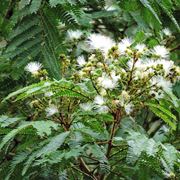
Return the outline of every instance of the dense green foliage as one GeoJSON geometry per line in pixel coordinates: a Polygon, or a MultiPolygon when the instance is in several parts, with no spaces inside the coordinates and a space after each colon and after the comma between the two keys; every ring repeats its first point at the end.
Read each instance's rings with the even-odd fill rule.
{"type": "MultiPolygon", "coordinates": [[[[178,19],[180,0],[0,0],[0,123],[0,179],[12,179],[16,180],[57,179],[111,179],[115,180],[124,179],[152,180],[171,179],[177,179],[180,175],[180,165],[179,152],[180,146],[179,133],[180,127],[179,120],[180,114],[178,61],[179,55],[179,35],[180,29],[178,19]],[[170,79],[173,83],[172,91],[168,91],[168,85],[163,90],[165,94],[163,98],[157,99],[153,96],[148,96],[147,85],[142,83],[148,83],[149,79],[144,81],[133,80],[134,66],[141,54],[137,56],[136,44],[147,44],[148,51],[141,59],[153,58],[153,48],[160,44],[169,50],[169,57],[176,66],[172,66],[170,79]],[[127,36],[133,39],[132,47],[122,55],[116,54],[117,45],[108,51],[108,58],[118,59],[120,63],[100,63],[105,61],[104,54],[98,50],[93,51],[87,44],[89,36],[93,33],[99,33],[111,37],[116,44],[127,36]],[[98,79],[104,72],[108,74],[114,68],[118,71],[124,70],[126,74],[121,76],[120,85],[116,90],[109,89],[105,95],[107,102],[105,107],[112,110],[102,112],[97,110],[99,107],[86,107],[87,103],[93,103],[97,96],[101,95],[98,79]],[[114,103],[114,99],[122,94],[123,90],[129,92],[135,107],[132,113],[127,113],[125,106],[120,107],[114,103]],[[40,72],[35,72],[32,76],[26,69],[29,62],[39,62],[42,66],[40,72]],[[77,65],[77,58],[83,55],[88,61],[88,65],[84,69],[77,65]],[[128,58],[132,58],[134,62],[132,69],[128,70],[128,58]],[[170,28],[170,34],[164,33],[163,28],[170,28]],[[88,74],[90,68],[95,67],[94,74],[88,74]],[[77,31],[82,32],[77,39],[77,31]],[[49,105],[54,112],[49,111],[49,105]],[[137,88],[143,91],[136,92],[137,88]]],[[[154,75],[165,76],[161,66],[156,66],[154,75]]]]}

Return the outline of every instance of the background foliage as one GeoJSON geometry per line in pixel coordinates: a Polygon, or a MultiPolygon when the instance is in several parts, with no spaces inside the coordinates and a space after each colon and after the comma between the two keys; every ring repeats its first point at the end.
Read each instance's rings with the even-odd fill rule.
{"type": "MultiPolygon", "coordinates": [[[[113,118],[106,115],[99,116],[94,114],[83,114],[81,111],[74,115],[75,121],[72,132],[68,131],[64,132],[61,125],[49,120],[45,121],[29,110],[28,105],[29,102],[19,101],[16,104],[11,101],[0,104],[0,111],[2,115],[0,118],[1,134],[0,176],[9,179],[77,179],[86,178],[95,179],[94,174],[90,173],[83,165],[84,161],[88,164],[95,163],[99,172],[106,174],[108,179],[160,179],[167,178],[174,179],[178,178],[179,170],[178,151],[180,147],[179,136],[179,130],[180,126],[178,120],[175,126],[174,131],[161,120],[164,119],[156,108],[144,109],[136,117],[123,120],[114,143],[118,147],[111,155],[109,159],[105,156],[104,148],[97,143],[105,141],[109,133],[104,129],[100,129],[101,122],[111,122],[113,118]],[[83,168],[77,169],[78,160],[82,156],[84,160],[80,159],[80,165],[83,168]],[[88,119],[90,120],[82,124],[83,119],[88,119]],[[170,174],[165,176],[166,171],[170,174]],[[171,163],[175,161],[175,165],[171,163]]],[[[171,53],[171,59],[177,64],[179,64],[179,34],[180,30],[179,23],[179,16],[180,1],[174,0],[90,0],[0,0],[0,100],[2,101],[9,93],[28,85],[38,81],[27,74],[23,69],[31,61],[37,61],[41,62],[48,72],[51,78],[58,80],[59,84],[52,84],[50,88],[65,86],[69,89],[62,94],[57,91],[57,96],[72,98],[82,98],[86,98],[70,90],[74,85],[60,80],[62,77],[66,78],[69,74],[64,74],[63,68],[64,58],[67,57],[72,62],[81,54],[87,55],[88,51],[84,44],[85,38],[92,32],[105,34],[117,40],[117,41],[126,36],[132,37],[138,42],[144,42],[151,47],[162,42],[162,29],[169,27],[173,35],[168,39],[164,43],[171,53]],[[71,41],[66,34],[70,30],[80,30],[84,33],[80,40],[71,41]]],[[[30,94],[23,94],[16,98],[22,99],[41,93],[48,89],[43,83],[31,86],[30,89],[35,88],[30,94]],[[36,87],[40,88],[36,93],[36,87]]],[[[174,88],[175,100],[179,103],[180,92],[178,82],[174,88]]],[[[179,108],[172,110],[175,115],[177,120],[179,119],[179,108]]],[[[88,97],[92,95],[88,92],[80,92],[88,97]]],[[[171,115],[163,112],[169,120],[171,115]]]]}

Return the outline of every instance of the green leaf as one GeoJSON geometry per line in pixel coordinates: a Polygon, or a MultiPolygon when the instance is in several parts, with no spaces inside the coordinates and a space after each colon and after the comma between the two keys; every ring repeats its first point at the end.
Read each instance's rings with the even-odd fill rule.
{"type": "Polygon", "coordinates": [[[61,147],[61,146],[64,142],[67,137],[70,133],[69,131],[61,133],[60,134],[52,138],[49,143],[42,148],[38,153],[36,156],[39,157],[43,155],[45,155],[55,151],[59,148],[61,147]]]}
{"type": "Polygon", "coordinates": [[[162,145],[163,151],[163,155],[164,163],[163,163],[167,171],[174,171],[174,164],[177,160],[178,162],[178,155],[177,157],[178,152],[175,148],[175,147],[170,144],[164,144],[166,145],[162,145]]]}
{"type": "Polygon", "coordinates": [[[11,118],[5,115],[1,115],[3,116],[0,116],[0,126],[3,127],[7,127],[12,124],[16,123],[24,119],[23,117],[19,117],[11,118]]]}
{"type": "Polygon", "coordinates": [[[60,96],[71,97],[75,97],[81,99],[90,99],[91,94],[89,93],[87,89],[83,89],[83,86],[78,85],[74,84],[70,81],[67,81],[63,79],[62,79],[58,81],[41,81],[41,82],[30,85],[14,92],[9,94],[2,102],[4,102],[10,99],[11,98],[15,97],[15,101],[22,100],[27,99],[25,98],[31,97],[35,95],[44,94],[45,92],[52,91],[54,92],[53,98],[62,97],[60,96]]]}
{"type": "Polygon", "coordinates": [[[139,43],[143,41],[143,39],[144,41],[146,37],[144,32],[142,31],[138,31],[135,36],[135,39],[136,43],[139,43]]]}
{"type": "Polygon", "coordinates": [[[18,5],[19,5],[19,9],[23,9],[26,5],[29,5],[31,1],[27,0],[21,0],[18,5]]]}
{"type": "Polygon", "coordinates": [[[152,48],[160,43],[158,41],[157,39],[150,38],[152,39],[149,39],[148,44],[149,47],[152,48]]]}
{"type": "Polygon", "coordinates": [[[32,163],[36,157],[36,156],[38,153],[38,151],[34,151],[36,152],[34,153],[31,155],[30,155],[23,168],[22,172],[22,176],[24,176],[32,163]]]}
{"type": "Polygon", "coordinates": [[[129,12],[138,10],[140,7],[139,3],[137,2],[139,1],[133,0],[122,0],[124,1],[120,2],[120,9],[122,7],[125,11],[129,11],[129,12]]]}
{"type": "Polygon", "coordinates": [[[145,20],[143,19],[142,14],[140,11],[134,11],[130,12],[130,14],[137,24],[138,24],[139,28],[139,29],[144,30],[148,30],[149,27],[145,20]]]}
{"type": "Polygon", "coordinates": [[[165,1],[161,0],[156,0],[156,1],[159,5],[169,17],[176,27],[179,32],[180,32],[180,27],[177,21],[173,15],[171,10],[167,5],[165,1]]]}
{"type": "Polygon", "coordinates": [[[149,106],[149,107],[153,107],[158,109],[168,116],[172,118],[172,119],[176,121],[177,120],[175,115],[174,115],[167,109],[168,107],[167,108],[162,106],[158,104],[148,103],[145,104],[149,106]]]}
{"type": "Polygon", "coordinates": [[[59,35],[58,31],[54,28],[52,23],[48,17],[44,12],[41,16],[42,26],[43,26],[45,43],[42,46],[42,53],[44,57],[43,63],[44,61],[45,66],[49,71],[52,77],[53,77],[58,80],[59,80],[61,76],[60,73],[60,61],[58,64],[58,59],[55,51],[57,47],[59,44],[58,39],[59,41],[59,35]]]}
{"type": "MultiPolygon", "coordinates": [[[[9,58],[15,60],[14,65],[15,63],[16,67],[23,68],[30,60],[40,58],[41,64],[42,62],[44,66],[48,71],[49,75],[53,78],[60,79],[60,64],[57,57],[56,50],[59,45],[60,36],[56,27],[56,21],[51,19],[52,10],[47,11],[50,16],[46,15],[47,12],[42,11],[36,15],[32,12],[37,12],[37,11],[41,4],[41,1],[33,0],[30,6],[27,7],[30,13],[25,15],[25,17],[20,17],[16,26],[15,26],[10,34],[9,42],[3,54],[5,58],[9,58]]],[[[18,73],[23,74],[23,70],[18,73]]]]}
{"type": "Polygon", "coordinates": [[[155,142],[152,138],[150,139],[143,134],[142,134],[138,132],[132,131],[134,130],[129,130],[129,135],[127,137],[127,142],[129,146],[127,157],[127,161],[131,163],[135,163],[138,159],[140,156],[142,152],[146,152],[148,155],[152,156],[156,156],[157,151],[158,153],[158,148],[159,144],[155,142]]]}
{"type": "Polygon", "coordinates": [[[76,131],[78,131],[85,135],[87,135],[92,138],[95,139],[101,139],[102,141],[103,137],[100,136],[100,133],[96,132],[95,132],[89,128],[83,127],[79,128],[77,128],[76,131]]]}
{"type": "Polygon", "coordinates": [[[65,89],[61,88],[63,89],[60,91],[55,92],[53,96],[53,98],[61,97],[65,96],[63,97],[67,97],[82,98],[87,98],[87,97],[79,92],[76,92],[72,90],[65,89]]]}
{"type": "Polygon", "coordinates": [[[30,9],[31,14],[32,13],[36,13],[39,9],[41,5],[42,1],[43,0],[32,0],[31,2],[30,9]]]}
{"type": "Polygon", "coordinates": [[[176,130],[176,124],[172,121],[171,121],[169,116],[168,116],[158,109],[153,107],[150,107],[151,111],[163,120],[174,130],[176,130]]]}
{"type": "MultiPolygon", "coordinates": [[[[17,100],[24,98],[29,97],[33,95],[33,93],[43,93],[39,90],[43,90],[41,89],[46,88],[52,85],[53,83],[53,82],[47,81],[41,81],[41,82],[33,84],[18,90],[14,92],[9,94],[6,98],[4,98],[2,102],[4,102],[10,99],[11,98],[16,97],[17,95],[16,101],[17,100]],[[20,96],[19,98],[18,96],[19,94],[20,96]]],[[[55,83],[55,80],[54,82],[55,83]]]]}
{"type": "Polygon", "coordinates": [[[52,131],[52,129],[57,130],[58,128],[58,124],[57,124],[52,121],[37,121],[33,123],[32,126],[37,130],[37,134],[41,137],[42,137],[46,135],[48,136],[51,135],[52,131]]]}
{"type": "Polygon", "coordinates": [[[79,157],[82,153],[82,148],[80,147],[72,149],[69,151],[64,153],[64,158],[66,159],[75,158],[79,157]]]}
{"type": "MultiPolygon", "coordinates": [[[[179,99],[171,92],[166,91],[166,93],[171,98],[171,101],[175,107],[176,109],[179,109],[179,106],[180,106],[179,104],[179,99]]],[[[180,111],[180,110],[179,111],[180,111]]]]}
{"type": "Polygon", "coordinates": [[[27,128],[31,126],[35,128],[37,130],[37,134],[41,136],[42,138],[45,135],[50,135],[51,133],[51,128],[52,128],[56,130],[58,126],[57,124],[51,121],[38,121],[34,122],[31,122],[20,125],[18,128],[14,129],[11,131],[6,135],[5,136],[2,140],[2,142],[0,144],[0,150],[11,140],[19,133],[27,128]]]}
{"type": "Polygon", "coordinates": [[[107,158],[104,152],[103,152],[101,147],[96,144],[92,144],[94,145],[85,145],[84,148],[88,148],[88,152],[89,150],[91,152],[93,157],[94,157],[102,163],[108,163],[107,158]]]}
{"type": "Polygon", "coordinates": [[[25,129],[30,126],[31,126],[32,123],[26,123],[28,124],[24,124],[15,129],[14,129],[5,136],[2,140],[0,144],[0,151],[5,145],[6,144],[11,140],[21,131],[25,129]]]}
{"type": "Polygon", "coordinates": [[[160,19],[159,18],[158,14],[157,14],[153,8],[148,0],[139,0],[143,5],[145,7],[151,12],[159,23],[160,24],[162,24],[160,19]]]}
{"type": "Polygon", "coordinates": [[[97,19],[102,18],[113,17],[118,15],[118,11],[117,10],[105,11],[107,10],[104,10],[100,11],[91,13],[91,14],[92,19],[97,19]]]}
{"type": "Polygon", "coordinates": [[[65,0],[50,0],[49,2],[51,7],[54,7],[58,5],[59,4],[64,4],[68,2],[65,0]]]}
{"type": "Polygon", "coordinates": [[[17,166],[21,163],[27,158],[30,153],[31,152],[26,151],[28,152],[24,152],[24,151],[20,153],[19,153],[13,157],[13,159],[10,166],[9,171],[5,179],[5,180],[9,180],[12,174],[15,170],[16,166],[17,166]]]}

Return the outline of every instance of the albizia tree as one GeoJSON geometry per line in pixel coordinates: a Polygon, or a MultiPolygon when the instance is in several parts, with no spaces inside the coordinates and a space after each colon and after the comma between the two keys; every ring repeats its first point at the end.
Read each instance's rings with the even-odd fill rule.
{"type": "MultiPolygon", "coordinates": [[[[172,90],[173,85],[178,81],[180,73],[180,68],[171,61],[169,51],[164,45],[157,45],[152,48],[150,48],[144,44],[140,44],[130,38],[126,37],[119,42],[116,42],[109,37],[99,34],[90,34],[88,38],[84,40],[84,45],[88,48],[88,52],[72,60],[63,55],[62,67],[62,80],[54,80],[48,77],[48,73],[38,61],[31,62],[25,67],[25,71],[29,72],[38,82],[23,88],[10,94],[4,101],[13,100],[17,102],[22,111],[30,111],[32,120],[28,122],[20,118],[10,118],[6,116],[1,116],[1,127],[8,127],[15,125],[17,127],[4,136],[0,145],[0,149],[9,148],[10,143],[15,137],[18,137],[17,153],[13,158],[7,177],[10,178],[17,169],[21,171],[20,178],[51,178],[56,179],[60,178],[75,179],[85,178],[96,179],[130,179],[134,178],[152,179],[175,178],[178,167],[178,151],[170,143],[162,143],[166,135],[176,129],[176,117],[170,110],[179,108],[172,90]],[[154,138],[148,138],[150,132],[146,132],[141,123],[147,124],[149,120],[148,115],[140,119],[138,116],[143,116],[144,111],[148,109],[162,119],[157,121],[160,125],[164,124],[160,132],[155,133],[154,138]],[[26,104],[26,108],[23,108],[22,104],[26,104]]],[[[68,32],[69,41],[78,40],[81,36],[80,32],[75,31],[68,32]]],[[[170,35],[166,28],[164,32],[165,37],[170,35]]]]}
{"type": "Polygon", "coordinates": [[[59,180],[64,179],[77,180],[82,179],[111,180],[151,180],[178,179],[179,175],[179,112],[179,85],[180,69],[178,65],[179,34],[178,13],[180,3],[174,0],[50,0],[0,0],[0,128],[0,179],[11,180],[59,180]]]}

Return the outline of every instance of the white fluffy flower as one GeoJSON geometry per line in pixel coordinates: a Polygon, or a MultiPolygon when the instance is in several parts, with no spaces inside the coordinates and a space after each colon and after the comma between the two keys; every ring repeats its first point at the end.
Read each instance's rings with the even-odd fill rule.
{"type": "Polygon", "coordinates": [[[100,113],[106,113],[110,110],[109,109],[107,106],[103,105],[104,106],[99,106],[96,111],[100,113]]]}
{"type": "Polygon", "coordinates": [[[94,100],[94,103],[101,106],[102,105],[106,102],[105,101],[103,97],[99,95],[97,95],[94,100]]]}
{"type": "Polygon", "coordinates": [[[170,60],[166,60],[162,59],[161,60],[157,60],[156,63],[159,64],[163,65],[163,70],[164,68],[165,75],[167,75],[171,72],[170,71],[174,66],[174,62],[170,60]]]}
{"type": "Polygon", "coordinates": [[[172,88],[172,84],[169,80],[165,80],[162,76],[160,79],[159,77],[159,81],[157,85],[157,86],[161,87],[164,91],[169,92],[171,92],[172,88]]]}
{"type": "Polygon", "coordinates": [[[127,38],[122,39],[121,42],[122,43],[125,45],[123,46],[130,47],[133,42],[132,39],[125,37],[127,38]]]}
{"type": "Polygon", "coordinates": [[[144,65],[147,67],[155,67],[159,64],[159,60],[148,59],[148,57],[145,61],[144,59],[144,65]]]}
{"type": "Polygon", "coordinates": [[[45,109],[47,117],[49,117],[59,112],[57,106],[56,106],[52,104],[53,105],[51,105],[45,109]]]}
{"type": "Polygon", "coordinates": [[[144,70],[148,67],[146,66],[144,60],[140,59],[138,61],[137,60],[135,64],[134,64],[134,60],[132,59],[131,59],[127,62],[128,69],[129,68],[131,71],[133,67],[133,63],[134,65],[134,67],[135,69],[144,70]]]}
{"type": "Polygon", "coordinates": [[[107,53],[109,49],[111,49],[115,44],[113,40],[109,37],[99,34],[91,34],[88,39],[88,43],[92,49],[98,49],[105,53],[107,53]]]}
{"type": "Polygon", "coordinates": [[[172,33],[169,28],[165,28],[164,30],[163,28],[163,33],[167,36],[171,36],[172,34],[172,33]]]}
{"type": "Polygon", "coordinates": [[[134,64],[134,60],[132,59],[130,59],[127,63],[128,68],[131,70],[133,67],[133,63],[134,65],[134,68],[142,67],[141,64],[142,66],[142,61],[140,59],[134,64]]]}
{"type": "Polygon", "coordinates": [[[129,70],[130,69],[131,70],[133,66],[134,61],[135,60],[131,59],[127,62],[127,66],[129,70]]]}
{"type": "Polygon", "coordinates": [[[77,62],[80,67],[84,66],[86,63],[84,56],[80,56],[77,58],[77,62]]]}
{"type": "Polygon", "coordinates": [[[120,75],[116,75],[115,71],[112,71],[110,74],[113,81],[114,82],[116,83],[120,78],[120,75]]]}
{"type": "Polygon", "coordinates": [[[53,92],[51,91],[47,92],[45,92],[44,96],[47,97],[51,97],[53,94],[53,92]]]}
{"type": "Polygon", "coordinates": [[[154,47],[152,53],[160,58],[167,58],[169,54],[169,52],[166,48],[166,47],[158,45],[154,47]]]}
{"type": "Polygon", "coordinates": [[[116,87],[116,83],[114,83],[112,79],[108,77],[101,77],[97,79],[99,80],[98,81],[99,85],[106,89],[112,89],[116,87]]]}
{"type": "Polygon", "coordinates": [[[149,59],[140,59],[136,62],[135,66],[135,70],[134,73],[135,79],[140,79],[148,77],[150,73],[153,73],[154,71],[153,67],[157,65],[156,64],[153,60],[149,59]]]}
{"type": "Polygon", "coordinates": [[[109,109],[106,105],[103,104],[105,104],[105,100],[102,96],[98,95],[95,97],[93,104],[94,102],[96,109],[96,111],[99,113],[107,113],[109,109]]]}
{"type": "Polygon", "coordinates": [[[73,40],[74,39],[80,39],[83,34],[80,30],[72,31],[74,30],[70,30],[67,32],[69,39],[73,40]]]}
{"type": "Polygon", "coordinates": [[[131,103],[127,103],[129,104],[125,104],[124,107],[126,114],[128,114],[129,115],[133,110],[134,105],[131,103]]]}
{"type": "Polygon", "coordinates": [[[157,87],[161,88],[166,92],[171,92],[172,88],[172,84],[168,79],[167,81],[164,77],[160,76],[156,76],[154,77],[153,77],[150,81],[152,85],[156,85],[157,87]]]}
{"type": "Polygon", "coordinates": [[[42,64],[38,62],[31,62],[29,63],[25,66],[25,70],[33,74],[33,75],[38,74],[38,71],[42,68],[42,64]]]}
{"type": "Polygon", "coordinates": [[[134,78],[135,80],[142,79],[147,76],[145,72],[144,71],[142,72],[138,70],[137,69],[134,73],[134,78]]]}
{"type": "Polygon", "coordinates": [[[120,43],[118,45],[119,50],[123,55],[127,49],[127,48],[131,46],[133,42],[132,39],[128,38],[123,38],[125,39],[122,39],[120,43]]]}
{"type": "Polygon", "coordinates": [[[85,111],[91,111],[93,107],[93,104],[91,103],[82,103],[81,105],[80,103],[80,108],[84,110],[85,111]]]}
{"type": "Polygon", "coordinates": [[[143,53],[144,52],[146,48],[145,44],[137,44],[135,47],[135,48],[139,53],[143,53]]]}
{"type": "Polygon", "coordinates": [[[111,77],[107,76],[109,75],[104,74],[100,77],[96,80],[98,80],[98,84],[102,87],[106,89],[111,89],[111,90],[115,88],[117,86],[117,82],[119,77],[114,74],[116,73],[112,73],[113,76],[111,77]]]}
{"type": "MultiPolygon", "coordinates": [[[[140,79],[142,79],[148,77],[149,75],[150,74],[154,72],[154,68],[152,67],[156,67],[158,64],[158,60],[155,61],[151,59],[139,59],[134,65],[134,71],[133,75],[135,80],[140,79]]],[[[131,58],[127,63],[129,69],[132,70],[133,65],[133,61],[131,58]]]]}

